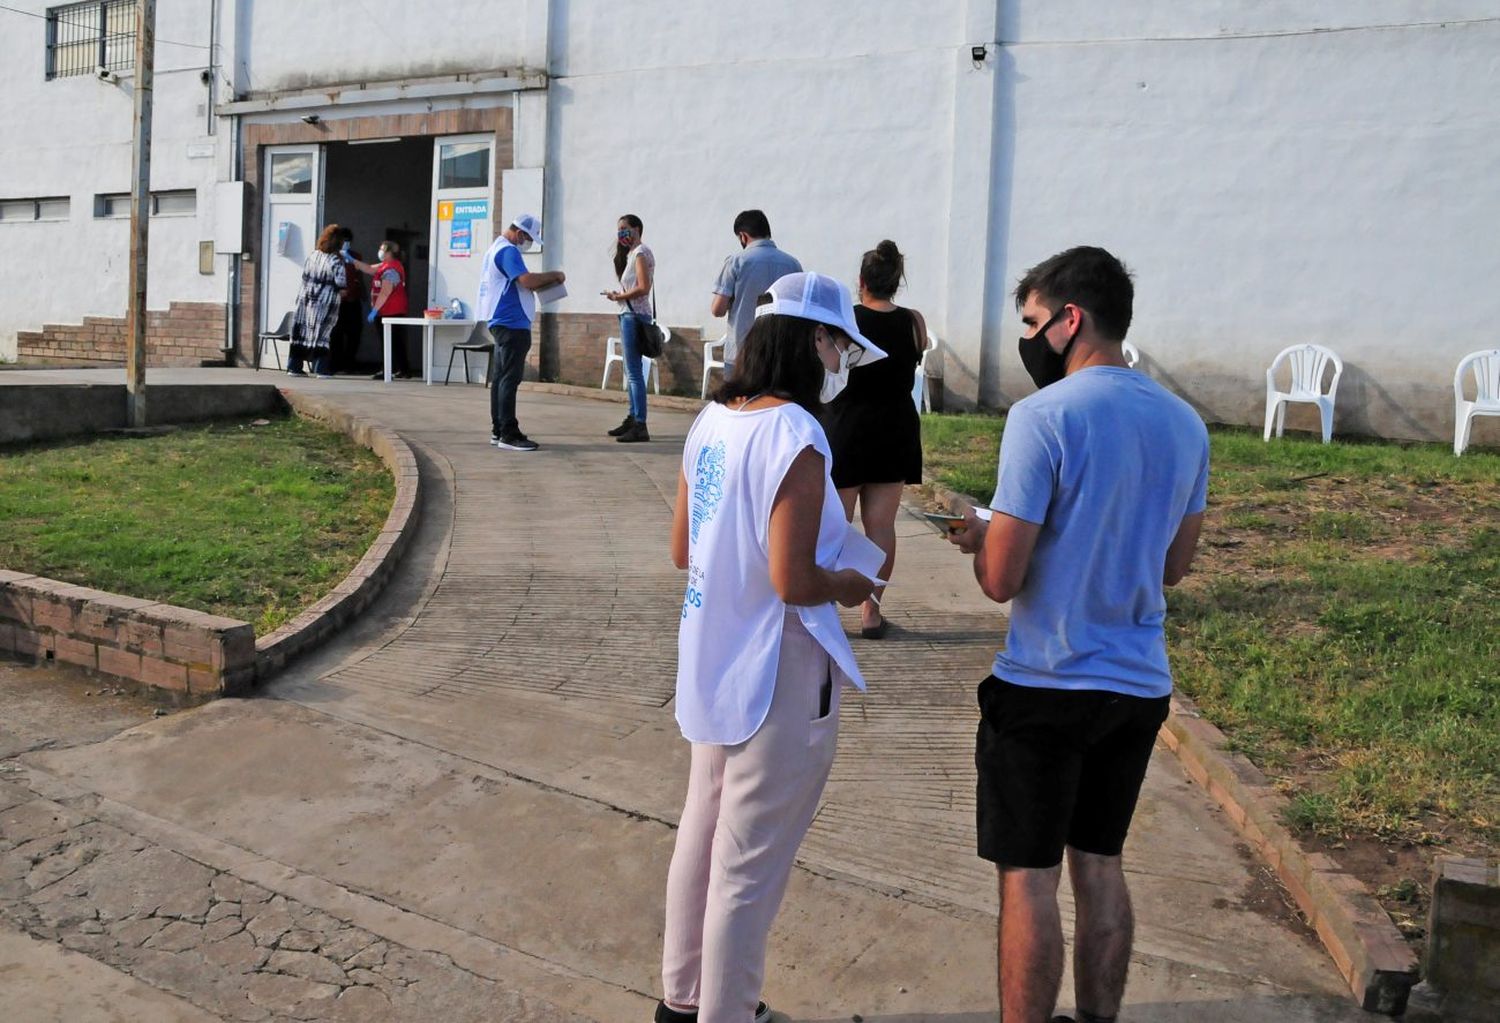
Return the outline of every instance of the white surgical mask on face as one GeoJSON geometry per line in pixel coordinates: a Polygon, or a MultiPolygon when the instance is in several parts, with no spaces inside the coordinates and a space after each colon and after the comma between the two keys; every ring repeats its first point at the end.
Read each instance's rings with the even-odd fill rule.
{"type": "Polygon", "coordinates": [[[849,361],[850,357],[850,348],[844,348],[838,352],[838,370],[830,371],[825,368],[825,374],[820,391],[820,400],[824,405],[832,402],[847,387],[850,369],[849,361]]]}

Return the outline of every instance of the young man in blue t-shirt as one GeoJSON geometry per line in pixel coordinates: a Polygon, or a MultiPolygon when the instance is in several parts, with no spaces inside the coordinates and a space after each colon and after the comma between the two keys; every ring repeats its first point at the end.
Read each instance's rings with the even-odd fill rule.
{"type": "Polygon", "coordinates": [[[521,248],[541,240],[541,221],[532,214],[520,214],[495,240],[484,255],[475,315],[488,324],[496,353],[491,378],[491,443],[502,449],[533,452],[539,446],[521,431],[515,413],[516,395],[532,340],[530,329],[535,313],[534,291],[564,282],[563,271],[529,272],[521,255],[521,248]]]}
{"type": "Polygon", "coordinates": [[[1109,1023],[1119,1011],[1132,946],[1133,918],[1120,855],[1159,727],[1167,715],[1171,680],[1164,637],[1165,587],[1177,584],[1192,562],[1205,506],[1209,459],[1206,428],[1191,406],[1127,365],[1120,348],[1132,316],[1133,286],[1127,269],[1103,248],[1081,247],[1062,252],[1026,272],[1014,295],[1029,334],[1020,341],[1022,360],[1040,390],[1011,406],[1004,430],[990,524],[969,513],[966,528],[949,539],[974,557],[975,576],[987,597],[1011,604],[1009,635],[979,693],[977,821],[979,855],[998,864],[1001,895],[1000,986],[1004,1018],[1015,1023],[1045,1023],[1057,1001],[1065,951],[1056,894],[1065,849],[1077,908],[1074,946],[1075,1004],[1083,1023],[1109,1023]]]}

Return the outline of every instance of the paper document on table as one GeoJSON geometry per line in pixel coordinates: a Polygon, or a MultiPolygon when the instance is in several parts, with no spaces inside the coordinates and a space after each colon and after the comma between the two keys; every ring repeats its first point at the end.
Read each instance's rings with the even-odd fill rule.
{"type": "Polygon", "coordinates": [[[886,554],[878,545],[850,526],[847,532],[844,544],[836,560],[834,567],[835,571],[851,568],[882,586],[885,582],[879,578],[879,572],[886,559],[886,554]]]}
{"type": "Polygon", "coordinates": [[[535,299],[538,304],[549,304],[564,298],[568,293],[564,283],[560,282],[553,285],[539,289],[534,292],[535,299]]]}

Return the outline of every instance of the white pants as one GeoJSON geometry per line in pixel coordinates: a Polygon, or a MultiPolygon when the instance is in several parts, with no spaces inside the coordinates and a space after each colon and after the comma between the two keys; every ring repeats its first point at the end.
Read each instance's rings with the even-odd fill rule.
{"type": "Polygon", "coordinates": [[[786,888],[798,847],[812,821],[835,754],[840,693],[829,656],[806,631],[793,611],[786,616],[774,695],[766,720],[751,738],[735,746],[693,744],[688,789],[668,878],[663,958],[664,998],[675,1007],[699,1007],[699,1023],[750,1023],[760,996],[768,934],[786,888]],[[819,718],[821,694],[830,681],[829,712],[819,718]]]}

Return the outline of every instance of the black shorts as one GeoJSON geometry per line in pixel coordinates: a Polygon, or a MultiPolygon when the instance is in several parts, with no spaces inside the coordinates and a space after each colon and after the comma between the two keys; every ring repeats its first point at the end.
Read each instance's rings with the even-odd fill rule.
{"type": "Polygon", "coordinates": [[[1169,697],[1141,698],[1097,690],[1064,690],[1019,686],[991,676],[979,685],[978,696],[981,715],[976,742],[978,855],[1004,867],[1049,868],[1060,864],[1065,846],[1104,856],[1118,856],[1122,850],[1158,730],[1168,714],[1169,697]]]}

